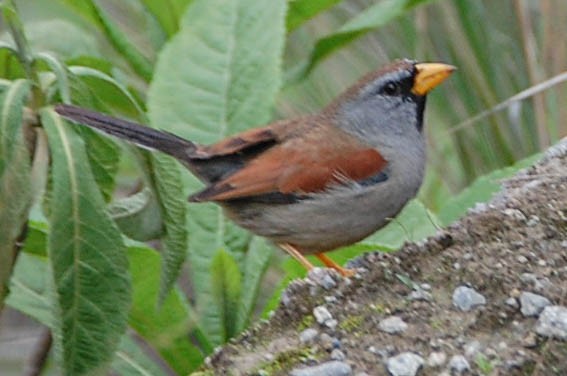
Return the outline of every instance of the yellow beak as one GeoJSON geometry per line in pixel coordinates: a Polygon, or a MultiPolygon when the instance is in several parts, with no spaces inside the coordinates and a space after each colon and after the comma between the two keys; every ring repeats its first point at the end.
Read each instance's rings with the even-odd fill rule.
{"type": "Polygon", "coordinates": [[[457,68],[451,65],[439,63],[419,63],[415,65],[417,72],[412,89],[413,93],[420,96],[424,96],[435,87],[445,80],[457,68]]]}

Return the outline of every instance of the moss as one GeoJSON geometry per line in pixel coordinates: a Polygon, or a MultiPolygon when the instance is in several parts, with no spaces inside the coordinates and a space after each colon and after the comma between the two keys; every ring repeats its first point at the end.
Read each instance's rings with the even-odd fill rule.
{"type": "Polygon", "coordinates": [[[279,372],[286,371],[294,367],[298,364],[308,359],[317,360],[319,357],[315,349],[308,346],[304,346],[281,353],[272,361],[264,364],[254,373],[270,375],[279,372]]]}
{"type": "Polygon", "coordinates": [[[359,328],[360,330],[361,325],[364,320],[364,316],[362,315],[351,315],[345,319],[340,322],[339,327],[341,329],[349,333],[351,333],[356,332],[359,328]]]}
{"type": "Polygon", "coordinates": [[[314,317],[311,315],[306,315],[299,324],[297,330],[300,332],[312,326],[314,322],[314,317]]]}

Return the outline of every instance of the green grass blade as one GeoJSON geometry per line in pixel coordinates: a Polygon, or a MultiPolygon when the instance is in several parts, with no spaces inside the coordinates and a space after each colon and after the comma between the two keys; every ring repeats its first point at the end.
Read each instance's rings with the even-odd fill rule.
{"type": "Polygon", "coordinates": [[[433,1],[434,0],[383,0],[367,9],[345,24],[335,33],[318,40],[307,62],[301,63],[300,69],[293,75],[297,77],[304,77],[321,61],[333,53],[364,34],[386,24],[403,15],[416,6],[433,1]]]}
{"type": "Polygon", "coordinates": [[[143,55],[129,39],[127,35],[108,17],[103,9],[94,0],[88,0],[93,9],[98,21],[105,33],[108,39],[119,53],[121,53],[136,73],[146,81],[151,81],[153,70],[153,66],[149,59],[143,55]]]}
{"type": "Polygon", "coordinates": [[[319,13],[328,9],[334,5],[340,2],[340,0],[295,0],[289,2],[288,10],[286,20],[286,26],[289,33],[299,27],[304,23],[310,20],[319,13]]]}
{"type": "Polygon", "coordinates": [[[240,272],[237,264],[233,257],[226,251],[221,250],[216,253],[211,265],[211,274],[213,290],[213,298],[220,309],[218,313],[223,324],[223,332],[224,336],[223,341],[225,341],[237,334],[237,323],[239,306],[242,289],[240,272]]]}

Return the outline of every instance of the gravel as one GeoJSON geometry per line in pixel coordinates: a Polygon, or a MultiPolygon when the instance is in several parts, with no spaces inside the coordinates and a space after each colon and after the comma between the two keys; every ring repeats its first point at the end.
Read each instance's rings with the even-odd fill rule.
{"type": "Polygon", "coordinates": [[[299,336],[301,342],[304,343],[308,343],[313,342],[318,335],[319,333],[316,329],[310,328],[308,328],[301,332],[299,336]]]}
{"type": "Polygon", "coordinates": [[[318,306],[313,309],[313,314],[316,320],[319,324],[323,325],[328,321],[333,320],[333,318],[331,314],[325,306],[318,306]]]}
{"type": "Polygon", "coordinates": [[[533,317],[539,315],[542,310],[547,306],[551,305],[551,301],[545,297],[540,295],[529,292],[522,292],[519,299],[520,300],[521,312],[525,317],[533,317]]]}
{"type": "Polygon", "coordinates": [[[396,356],[388,358],[386,362],[386,367],[389,373],[393,376],[413,376],[417,374],[417,373],[424,363],[424,359],[420,356],[414,353],[410,352],[405,352],[396,356]]]}
{"type": "Polygon", "coordinates": [[[291,376],[348,376],[352,375],[352,369],[350,365],[346,363],[339,361],[329,361],[316,366],[299,369],[292,370],[289,374],[291,376]]]}
{"type": "Polygon", "coordinates": [[[470,365],[466,358],[462,355],[454,355],[450,360],[448,364],[448,366],[452,374],[455,374],[460,375],[470,371],[470,365]]]}
{"type": "Polygon", "coordinates": [[[378,327],[381,331],[391,334],[396,334],[404,332],[408,328],[408,324],[403,321],[400,317],[396,316],[391,316],[385,319],[384,319],[379,322],[378,327]]]}
{"type": "Polygon", "coordinates": [[[486,300],[484,296],[479,293],[474,289],[466,286],[458,286],[454,291],[452,298],[453,305],[459,309],[459,310],[467,312],[475,308],[486,304],[486,300]]]}
{"type": "Polygon", "coordinates": [[[563,340],[567,340],[567,307],[561,306],[546,306],[540,315],[535,329],[538,334],[545,337],[551,337],[563,340]]]}

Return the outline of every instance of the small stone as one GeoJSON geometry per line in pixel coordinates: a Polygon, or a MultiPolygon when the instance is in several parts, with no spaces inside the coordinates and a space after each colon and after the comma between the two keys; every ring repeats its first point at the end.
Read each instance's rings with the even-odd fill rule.
{"type": "Polygon", "coordinates": [[[540,218],[534,215],[533,215],[529,217],[529,219],[526,224],[527,224],[528,227],[532,227],[540,223],[540,218]]]}
{"type": "Polygon", "coordinates": [[[339,361],[329,361],[316,366],[309,367],[300,369],[295,369],[290,372],[289,376],[348,376],[352,375],[352,369],[350,365],[346,363],[339,361]]]}
{"type": "Polygon", "coordinates": [[[537,262],[538,266],[544,267],[547,266],[547,262],[545,260],[541,259],[540,258],[537,262]]]}
{"type": "Polygon", "coordinates": [[[334,347],[333,342],[334,342],[334,338],[330,336],[330,335],[326,333],[322,333],[319,337],[319,342],[322,348],[327,351],[331,351],[334,347]]]}
{"type": "Polygon", "coordinates": [[[421,289],[426,291],[430,291],[431,289],[431,285],[427,283],[422,283],[420,286],[421,289]]]}
{"type": "Polygon", "coordinates": [[[338,324],[338,321],[335,319],[329,319],[331,320],[326,320],[324,323],[325,326],[329,328],[334,330],[338,324]]]}
{"type": "Polygon", "coordinates": [[[505,304],[513,308],[517,309],[519,306],[518,301],[513,297],[509,297],[505,302],[505,304]]]}
{"type": "Polygon", "coordinates": [[[480,351],[481,347],[481,343],[477,340],[473,340],[464,345],[465,356],[469,358],[475,358],[476,356],[480,351]]]}
{"type": "Polygon", "coordinates": [[[427,291],[421,288],[412,291],[407,297],[410,301],[431,301],[432,299],[432,294],[427,291]]]}
{"type": "Polygon", "coordinates": [[[563,340],[567,340],[567,307],[561,306],[547,306],[542,311],[536,324],[535,330],[540,335],[547,337],[551,337],[563,340]]]}
{"type": "Polygon", "coordinates": [[[330,356],[332,360],[343,361],[346,359],[346,355],[340,350],[339,349],[335,349],[331,352],[330,356]]]}
{"type": "Polygon", "coordinates": [[[522,264],[526,264],[529,260],[525,256],[521,255],[517,257],[517,261],[522,264]]]}
{"type": "Polygon", "coordinates": [[[550,300],[540,295],[529,292],[522,292],[519,299],[521,307],[521,313],[526,317],[530,317],[537,316],[543,309],[551,304],[550,300]]]}
{"type": "Polygon", "coordinates": [[[312,343],[319,333],[316,329],[310,328],[309,328],[302,331],[299,336],[301,342],[304,343],[312,343]]]}
{"type": "Polygon", "coordinates": [[[324,299],[326,303],[331,303],[329,304],[336,303],[338,299],[336,298],[338,297],[332,296],[325,296],[324,299]]]}
{"type": "Polygon", "coordinates": [[[508,208],[503,211],[503,214],[518,221],[524,221],[526,220],[526,216],[519,210],[518,209],[508,208]]]}
{"type": "Polygon", "coordinates": [[[465,286],[458,286],[454,291],[452,298],[453,305],[462,311],[468,311],[479,306],[487,304],[485,297],[473,289],[465,286]]]}
{"type": "Polygon", "coordinates": [[[460,270],[461,268],[461,267],[460,263],[456,262],[453,264],[453,268],[456,270],[460,270]]]}
{"type": "Polygon", "coordinates": [[[337,286],[337,284],[333,278],[330,274],[328,268],[321,268],[315,267],[309,271],[308,276],[309,279],[325,289],[329,290],[337,286]]]}
{"type": "Polygon", "coordinates": [[[396,316],[391,316],[385,319],[384,319],[379,322],[378,327],[381,331],[391,334],[395,334],[404,332],[408,328],[408,324],[403,321],[400,317],[396,316]]]}
{"type": "Polygon", "coordinates": [[[527,336],[522,339],[522,345],[527,348],[532,348],[536,347],[538,343],[537,340],[537,336],[534,332],[530,332],[527,336]]]}
{"type": "Polygon", "coordinates": [[[334,319],[330,313],[326,307],[322,306],[318,306],[313,309],[313,314],[317,322],[322,325],[323,325],[326,321],[334,319]]]}
{"type": "Polygon", "coordinates": [[[416,354],[411,352],[405,352],[395,356],[387,359],[386,364],[387,369],[392,376],[415,376],[421,367],[424,363],[423,358],[416,354]]]}
{"type": "Polygon", "coordinates": [[[428,357],[427,361],[427,365],[431,367],[439,367],[446,363],[447,357],[447,355],[443,352],[432,352],[428,357]]]}
{"type": "Polygon", "coordinates": [[[466,372],[470,371],[470,365],[466,359],[463,355],[454,355],[450,360],[448,365],[450,370],[452,374],[457,374],[457,375],[466,373],[466,372]]]}

